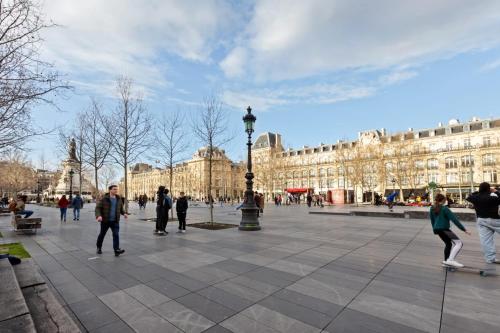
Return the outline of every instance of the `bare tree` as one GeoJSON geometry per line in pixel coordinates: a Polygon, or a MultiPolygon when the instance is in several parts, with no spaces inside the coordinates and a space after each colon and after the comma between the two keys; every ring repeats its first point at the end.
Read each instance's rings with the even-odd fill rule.
{"type": "Polygon", "coordinates": [[[83,156],[85,163],[92,167],[93,171],[94,182],[96,193],[93,195],[97,195],[99,191],[99,179],[98,174],[100,169],[103,167],[109,156],[110,150],[110,139],[109,134],[105,129],[103,121],[104,116],[101,105],[94,99],[91,99],[91,103],[89,109],[84,112],[82,121],[84,125],[85,130],[83,134],[84,139],[83,144],[83,156]]]}
{"type": "Polygon", "coordinates": [[[26,190],[32,190],[36,184],[36,180],[35,173],[31,165],[27,162],[26,157],[20,150],[10,150],[5,152],[4,156],[4,160],[0,161],[0,188],[4,195],[7,193],[12,196],[15,196],[18,192],[26,190]]]}
{"type": "Polygon", "coordinates": [[[205,99],[203,109],[200,110],[199,117],[193,120],[192,126],[193,134],[197,137],[200,142],[206,146],[208,161],[208,186],[210,221],[213,225],[213,206],[212,183],[213,160],[215,148],[219,148],[234,138],[228,132],[228,125],[226,112],[224,111],[222,102],[213,96],[205,99]]]}
{"type": "Polygon", "coordinates": [[[40,35],[41,31],[54,25],[46,24],[40,12],[40,4],[30,0],[11,0],[9,1],[0,1],[0,151],[9,148],[18,148],[23,146],[27,138],[47,133],[47,131],[37,128],[31,120],[31,109],[36,103],[41,102],[52,104],[51,97],[55,92],[70,87],[60,81],[58,73],[54,70],[52,65],[40,59],[39,50],[42,41],[40,35]]]}
{"type": "Polygon", "coordinates": [[[131,79],[126,77],[121,77],[117,79],[118,105],[114,112],[106,119],[103,118],[105,128],[110,138],[109,142],[111,149],[111,156],[117,164],[123,168],[124,174],[124,186],[125,210],[128,211],[128,169],[129,165],[137,160],[151,145],[150,135],[152,128],[152,120],[147,111],[143,106],[143,102],[141,96],[133,92],[133,83],[131,79]]]}
{"type": "MultiPolygon", "coordinates": [[[[176,164],[183,160],[184,155],[183,154],[189,146],[184,128],[185,122],[185,116],[178,110],[170,115],[163,114],[163,117],[157,123],[155,131],[155,146],[157,155],[165,164],[169,172],[169,187],[172,199],[174,194],[173,183],[173,173],[175,164],[176,164]]],[[[172,208],[171,213],[173,218],[174,213],[172,208]]]]}
{"type": "Polygon", "coordinates": [[[116,181],[117,173],[115,168],[111,165],[106,164],[102,167],[102,171],[99,175],[99,177],[101,181],[102,187],[104,191],[107,190],[108,186],[109,186],[116,181]]]}

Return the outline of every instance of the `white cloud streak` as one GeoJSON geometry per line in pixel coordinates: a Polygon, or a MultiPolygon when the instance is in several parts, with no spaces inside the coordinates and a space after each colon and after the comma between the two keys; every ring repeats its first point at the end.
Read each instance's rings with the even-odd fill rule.
{"type": "Polygon", "coordinates": [[[74,75],[85,76],[90,81],[103,79],[113,79],[119,75],[130,75],[139,85],[156,89],[167,87],[171,84],[168,79],[169,64],[165,62],[166,55],[200,63],[211,63],[212,52],[219,46],[219,38],[224,37],[227,27],[232,25],[235,16],[231,8],[226,2],[217,0],[197,1],[191,0],[183,1],[153,0],[144,2],[128,0],[89,0],[83,1],[51,0],[45,2],[46,16],[60,26],[46,31],[43,57],[54,62],[59,69],[74,75]]]}
{"type": "Polygon", "coordinates": [[[431,0],[411,1],[389,0],[376,1],[320,0],[278,0],[272,1],[258,0],[255,5],[253,17],[238,42],[219,65],[228,78],[252,77],[261,82],[295,79],[344,70],[389,68],[404,64],[418,65],[424,62],[473,50],[489,48],[500,43],[500,2],[493,0],[478,1],[460,0],[431,0]]]}

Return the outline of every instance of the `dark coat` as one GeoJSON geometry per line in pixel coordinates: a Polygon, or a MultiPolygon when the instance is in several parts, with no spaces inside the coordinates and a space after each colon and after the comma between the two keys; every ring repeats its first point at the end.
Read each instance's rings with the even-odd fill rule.
{"type": "Polygon", "coordinates": [[[188,202],[186,197],[181,197],[177,199],[176,208],[176,210],[177,214],[182,213],[186,214],[188,207],[188,202]]]}
{"type": "Polygon", "coordinates": [[[488,218],[499,219],[500,217],[498,213],[500,202],[500,191],[496,191],[494,195],[488,192],[475,192],[470,195],[466,200],[472,203],[476,212],[477,217],[482,218],[488,218]]]}
{"type": "MultiPolygon", "coordinates": [[[[111,207],[111,202],[110,198],[109,193],[106,193],[102,199],[97,202],[95,210],[95,214],[96,218],[102,215],[102,222],[107,223],[109,219],[111,207]]],[[[118,223],[120,219],[120,215],[124,215],[125,213],[124,208],[123,201],[121,197],[117,195],[116,197],[117,201],[117,208],[115,214],[115,222],[118,223]]]]}

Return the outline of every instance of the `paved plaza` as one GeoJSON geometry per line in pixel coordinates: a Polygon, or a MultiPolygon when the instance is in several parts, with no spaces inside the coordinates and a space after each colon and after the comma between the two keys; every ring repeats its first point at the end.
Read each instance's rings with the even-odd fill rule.
{"type": "MultiPolygon", "coordinates": [[[[255,232],[240,232],[237,228],[215,231],[188,228],[186,234],[176,234],[176,222],[168,224],[169,235],[162,237],[153,235],[154,223],[139,220],[154,216],[152,203],[143,211],[138,211],[134,202],[129,220],[121,222],[121,245],[127,252],[118,258],[113,255],[110,231],[106,237],[102,255],[95,255],[95,243],[99,227],[93,217],[93,204],[83,207],[81,220],[74,223],[68,210],[68,223],[60,224],[56,208],[32,207],[43,220],[43,231],[36,235],[16,235],[10,231],[10,216],[0,217],[0,230],[5,237],[2,241],[21,240],[70,314],[75,316],[83,331],[96,332],[250,332],[268,333],[342,332],[500,332],[500,276],[483,277],[469,272],[447,272],[440,266],[444,244],[433,234],[428,220],[318,215],[310,215],[306,206],[267,207],[261,221],[263,230],[255,232]]],[[[476,229],[472,223],[464,223],[473,236],[458,233],[465,243],[458,260],[466,264],[484,266],[476,229]]],[[[216,221],[239,224],[241,213],[232,207],[216,207],[216,221]]],[[[204,221],[209,214],[204,204],[188,210],[188,223],[204,221]]]]}

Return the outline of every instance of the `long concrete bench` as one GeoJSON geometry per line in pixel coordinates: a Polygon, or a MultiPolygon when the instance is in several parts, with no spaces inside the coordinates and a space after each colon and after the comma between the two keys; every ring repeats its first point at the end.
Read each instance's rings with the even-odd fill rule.
{"type": "Polygon", "coordinates": [[[24,218],[23,219],[21,215],[18,215],[12,214],[12,218],[11,223],[15,231],[20,231],[24,232],[28,231],[36,233],[38,229],[41,229],[42,219],[40,218],[24,218]]]}
{"type": "Polygon", "coordinates": [[[42,333],[58,332],[65,333],[82,332],[65,310],[62,304],[59,303],[41,275],[37,267],[31,259],[24,259],[21,264],[14,266],[15,273],[36,328],[37,332],[42,333]]]}
{"type": "MultiPolygon", "coordinates": [[[[312,211],[308,214],[337,215],[363,216],[368,217],[381,217],[396,218],[419,219],[429,219],[429,211],[413,211],[409,211],[399,212],[392,212],[384,211],[386,212],[376,211],[360,211],[340,212],[316,211],[312,211]]],[[[469,222],[476,222],[476,214],[473,212],[454,212],[460,221],[469,222]]]]}
{"type": "Polygon", "coordinates": [[[17,281],[15,273],[8,259],[0,259],[0,332],[33,333],[37,332],[22,292],[17,281]]]}
{"type": "Polygon", "coordinates": [[[32,333],[36,332],[41,333],[77,333],[82,332],[78,326],[55,297],[43,278],[38,269],[31,259],[23,259],[20,265],[11,266],[7,259],[1,259],[0,264],[0,332],[24,333],[28,332],[32,333]]]}

